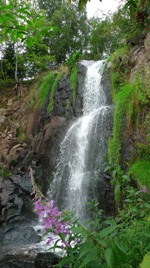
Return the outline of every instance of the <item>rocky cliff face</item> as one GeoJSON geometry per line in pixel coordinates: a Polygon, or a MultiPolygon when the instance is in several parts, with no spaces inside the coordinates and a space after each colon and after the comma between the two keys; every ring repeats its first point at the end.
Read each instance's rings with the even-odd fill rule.
{"type": "Polygon", "coordinates": [[[149,108],[150,98],[150,87],[149,83],[150,75],[150,34],[147,34],[147,35],[143,43],[143,46],[140,46],[132,47],[130,51],[130,63],[132,67],[130,71],[129,82],[132,83],[138,78],[140,82],[141,80],[141,85],[143,89],[143,92],[147,92],[146,96],[145,100],[147,98],[145,105],[140,105],[139,110],[136,115],[136,123],[131,125],[127,125],[127,123],[125,124],[124,129],[122,140],[122,143],[121,158],[123,166],[127,166],[126,165],[131,159],[136,157],[137,152],[136,148],[136,144],[139,143],[147,145],[148,144],[146,140],[146,132],[148,135],[149,129],[149,124],[146,124],[146,118],[150,112],[150,106],[149,108]]]}
{"type": "MultiPolygon", "coordinates": [[[[20,247],[38,242],[40,239],[32,227],[35,216],[33,212],[31,197],[32,189],[32,185],[28,167],[32,167],[35,179],[42,191],[46,194],[52,175],[56,165],[56,161],[59,151],[59,146],[72,120],[82,114],[82,90],[78,86],[76,101],[73,103],[72,92],[70,82],[66,73],[59,82],[54,98],[54,106],[53,110],[50,114],[47,109],[48,103],[48,97],[40,108],[31,107],[29,104],[30,100],[30,88],[21,85],[18,91],[10,90],[2,93],[0,109],[0,224],[1,228],[0,235],[1,242],[0,243],[3,248],[3,253],[1,257],[12,250],[15,246],[20,247]]],[[[82,85],[83,81],[83,67],[79,64],[78,84],[82,85]]],[[[11,254],[18,254],[18,249],[11,254]]]]}

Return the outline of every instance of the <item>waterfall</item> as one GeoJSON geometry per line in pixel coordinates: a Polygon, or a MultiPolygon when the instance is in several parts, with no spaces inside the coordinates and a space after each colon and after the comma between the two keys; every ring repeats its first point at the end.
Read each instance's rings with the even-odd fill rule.
{"type": "MultiPolygon", "coordinates": [[[[89,201],[94,198],[98,199],[97,187],[101,173],[102,173],[103,160],[107,150],[107,141],[110,134],[110,114],[112,110],[111,106],[107,105],[105,95],[101,84],[101,80],[104,62],[105,61],[100,61],[96,62],[92,62],[87,66],[87,70],[85,78],[83,93],[83,116],[76,120],[69,129],[60,147],[60,154],[57,165],[56,171],[54,175],[54,179],[51,185],[51,188],[49,192],[51,198],[53,198],[60,209],[68,209],[73,211],[80,220],[85,219],[87,214],[86,207],[89,201]]],[[[87,65],[86,60],[81,63],[87,65]]]]}

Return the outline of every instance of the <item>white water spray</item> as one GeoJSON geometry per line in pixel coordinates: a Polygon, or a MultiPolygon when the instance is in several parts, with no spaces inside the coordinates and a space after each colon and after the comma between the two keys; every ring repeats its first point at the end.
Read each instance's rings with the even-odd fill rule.
{"type": "Polygon", "coordinates": [[[106,152],[108,136],[109,136],[108,125],[108,115],[111,109],[110,106],[106,105],[106,98],[100,83],[101,79],[104,61],[97,61],[99,62],[94,62],[88,66],[84,85],[83,108],[83,116],[77,120],[69,129],[60,147],[60,155],[50,192],[50,197],[54,198],[59,208],[73,210],[77,217],[82,220],[86,218],[86,203],[96,196],[96,190],[103,159],[106,152]]]}

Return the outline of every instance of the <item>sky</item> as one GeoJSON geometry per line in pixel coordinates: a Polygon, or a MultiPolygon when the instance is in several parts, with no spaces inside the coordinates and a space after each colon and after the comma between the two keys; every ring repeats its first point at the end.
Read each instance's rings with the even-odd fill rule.
{"type": "Polygon", "coordinates": [[[102,18],[103,14],[107,14],[109,10],[110,11],[112,12],[116,11],[118,6],[119,6],[120,0],[102,0],[102,2],[101,2],[98,0],[89,0],[91,1],[87,3],[87,12],[88,18],[90,18],[94,16],[102,18]]]}

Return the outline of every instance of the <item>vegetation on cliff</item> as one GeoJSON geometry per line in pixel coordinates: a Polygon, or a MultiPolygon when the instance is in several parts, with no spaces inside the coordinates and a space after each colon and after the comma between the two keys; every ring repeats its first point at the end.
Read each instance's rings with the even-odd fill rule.
{"type": "MultiPolygon", "coordinates": [[[[40,74],[38,81],[32,85],[30,106],[41,108],[47,101],[47,110],[50,114],[53,110],[55,92],[64,72],[54,67],[65,62],[71,63],[69,76],[72,90],[73,100],[75,102],[77,85],[77,63],[71,61],[73,53],[79,52],[80,58],[93,59],[100,59],[109,55],[111,78],[111,86],[112,98],[115,106],[113,132],[108,144],[108,165],[106,169],[112,180],[115,196],[115,207],[114,216],[105,220],[94,203],[95,215],[95,221],[91,223],[91,228],[86,229],[76,221],[69,234],[69,244],[77,238],[74,248],[66,243],[67,255],[57,267],[62,267],[63,263],[68,264],[72,267],[97,268],[138,268],[143,259],[142,268],[149,262],[149,233],[150,223],[149,219],[150,163],[150,111],[149,107],[150,101],[149,70],[149,37],[145,38],[149,31],[149,14],[150,4],[148,0],[142,1],[126,0],[124,5],[113,15],[102,20],[97,19],[87,20],[85,12],[79,13],[75,4],[69,6],[63,1],[53,1],[43,2],[39,0],[39,5],[37,9],[32,6],[32,0],[29,5],[21,2],[21,8],[13,5],[12,0],[7,4],[1,4],[0,10],[2,17],[0,24],[1,36],[2,36],[0,81],[4,86],[15,80],[17,81],[40,74]],[[129,143],[132,148],[126,157],[124,152],[129,143]],[[13,9],[14,14],[10,14],[13,9]]],[[[20,130],[17,134],[23,142],[24,138],[20,130]]],[[[87,1],[81,1],[79,3],[81,8],[87,1]]],[[[71,103],[68,99],[66,105],[66,111],[71,103]]],[[[0,175],[7,177],[1,168],[0,175]]],[[[66,239],[62,233],[60,239],[66,239]]]]}

